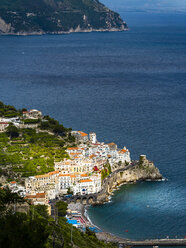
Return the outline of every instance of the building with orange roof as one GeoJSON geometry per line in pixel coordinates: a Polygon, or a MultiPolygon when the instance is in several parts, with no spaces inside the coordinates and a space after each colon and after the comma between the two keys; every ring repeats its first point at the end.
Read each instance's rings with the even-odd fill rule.
{"type": "Polygon", "coordinates": [[[88,136],[88,134],[84,132],[80,131],[77,132],[83,137],[88,136]]]}
{"type": "Polygon", "coordinates": [[[77,183],[73,186],[73,191],[75,195],[78,194],[84,195],[85,194],[91,194],[96,193],[100,191],[101,191],[101,174],[97,173],[90,176],[86,175],[88,176],[86,178],[81,177],[77,183]]]}
{"type": "Polygon", "coordinates": [[[93,170],[95,163],[94,161],[87,157],[79,157],[76,159],[70,159],[55,163],[55,169],[60,171],[64,173],[64,172],[71,173],[84,173],[93,171],[93,170]]]}
{"type": "Polygon", "coordinates": [[[48,203],[47,197],[46,193],[42,192],[44,193],[38,193],[31,195],[26,195],[25,199],[30,200],[31,200],[33,204],[37,205],[38,204],[44,205],[48,203]]]}
{"type": "Polygon", "coordinates": [[[85,156],[85,149],[81,147],[68,147],[70,148],[66,148],[68,149],[66,150],[70,157],[71,158],[73,158],[77,156],[79,157],[82,156],[82,157],[85,156]]]}
{"type": "Polygon", "coordinates": [[[106,144],[108,145],[110,150],[117,150],[117,145],[113,142],[106,144]]]}
{"type": "Polygon", "coordinates": [[[71,135],[75,137],[76,141],[80,143],[87,143],[89,141],[88,134],[84,132],[80,131],[73,131],[72,130],[71,135]]]}
{"type": "Polygon", "coordinates": [[[50,194],[50,198],[53,197],[54,199],[57,193],[56,189],[57,189],[56,185],[58,180],[59,171],[53,171],[46,174],[33,176],[30,177],[25,179],[25,186],[27,194],[29,194],[33,195],[37,193],[44,192],[48,192],[49,196],[50,194]]]}
{"type": "Polygon", "coordinates": [[[83,177],[88,177],[88,175],[86,174],[82,174],[80,175],[81,179],[83,177]]]}
{"type": "Polygon", "coordinates": [[[17,183],[15,182],[17,181],[11,181],[10,184],[12,184],[12,185],[17,183]]]}

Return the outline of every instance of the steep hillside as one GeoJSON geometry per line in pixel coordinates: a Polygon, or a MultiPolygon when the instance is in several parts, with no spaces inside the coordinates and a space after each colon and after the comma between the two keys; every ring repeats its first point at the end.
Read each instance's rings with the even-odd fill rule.
{"type": "Polygon", "coordinates": [[[0,0],[0,34],[28,34],[59,33],[64,33],[84,31],[121,31],[127,29],[127,25],[121,18],[118,14],[112,11],[106,7],[97,0],[0,0]]]}

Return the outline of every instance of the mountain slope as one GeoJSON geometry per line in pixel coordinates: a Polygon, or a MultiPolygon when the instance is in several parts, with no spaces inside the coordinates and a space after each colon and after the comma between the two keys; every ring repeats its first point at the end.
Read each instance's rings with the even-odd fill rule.
{"type": "Polygon", "coordinates": [[[36,33],[40,34],[45,33],[58,33],[80,31],[106,31],[127,30],[127,25],[121,18],[118,14],[112,11],[106,7],[97,0],[0,0],[0,33],[11,34],[29,34],[36,33]]]}

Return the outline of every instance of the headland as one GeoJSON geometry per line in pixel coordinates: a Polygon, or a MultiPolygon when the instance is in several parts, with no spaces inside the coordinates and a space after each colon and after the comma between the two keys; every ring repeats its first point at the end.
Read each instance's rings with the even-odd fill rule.
{"type": "Polygon", "coordinates": [[[55,218],[54,209],[57,202],[62,201],[68,203],[67,215],[66,216],[68,223],[73,225],[82,231],[88,227],[95,231],[98,238],[107,242],[110,241],[116,243],[125,241],[123,239],[108,233],[99,231],[90,221],[85,213],[85,206],[104,203],[110,200],[112,192],[124,183],[135,182],[143,180],[161,180],[162,176],[153,162],[148,160],[145,155],[141,155],[138,161],[131,160],[130,151],[124,146],[122,150],[113,142],[106,144],[97,140],[96,133],[92,132],[89,135],[81,131],[74,131],[59,124],[59,122],[48,116],[43,116],[42,112],[35,109],[27,110],[28,109],[17,110],[12,106],[1,104],[2,114],[0,122],[0,133],[3,158],[1,161],[1,183],[3,188],[9,188],[13,193],[17,193],[35,206],[39,205],[43,205],[47,206],[49,213],[55,218]]]}
{"type": "Polygon", "coordinates": [[[70,0],[52,0],[48,1],[44,0],[35,1],[15,0],[5,0],[0,2],[0,34],[19,35],[31,35],[54,34],[66,34],[74,32],[111,31],[124,31],[128,29],[127,24],[123,21],[118,13],[112,11],[102,4],[97,0],[85,0],[87,1],[80,0],[76,1],[70,0]]]}

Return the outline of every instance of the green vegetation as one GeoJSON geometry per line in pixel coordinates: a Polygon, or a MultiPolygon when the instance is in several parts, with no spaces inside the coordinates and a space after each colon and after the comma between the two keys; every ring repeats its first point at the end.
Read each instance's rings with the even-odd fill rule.
{"type": "Polygon", "coordinates": [[[78,229],[67,223],[65,218],[60,216],[56,216],[56,222],[52,217],[48,215],[46,206],[41,205],[35,206],[30,206],[30,209],[27,214],[23,213],[13,212],[11,208],[7,209],[7,204],[11,205],[9,204],[20,202],[22,199],[14,194],[10,193],[10,191],[6,189],[0,189],[0,247],[3,248],[24,248],[26,247],[31,248],[35,247],[40,248],[50,248],[54,247],[56,248],[61,247],[68,248],[72,247],[83,248],[109,248],[114,247],[112,244],[106,243],[97,239],[94,233],[87,229],[85,233],[78,230],[78,229]]]}
{"type": "Polygon", "coordinates": [[[36,133],[36,130],[32,129],[19,129],[19,137],[12,137],[12,134],[9,138],[9,132],[0,134],[0,165],[6,172],[6,166],[8,170],[12,169],[15,172],[21,173],[21,176],[28,176],[47,173],[54,170],[54,161],[60,161],[64,159],[69,157],[65,150],[63,146],[64,142],[57,137],[53,135],[51,135],[46,132],[40,132],[36,133]]]}
{"type": "Polygon", "coordinates": [[[0,27],[0,31],[9,33],[14,32],[14,33],[21,32],[43,32],[47,33],[58,32],[67,32],[71,29],[76,29],[78,26],[82,29],[109,29],[114,28],[122,30],[127,27],[126,25],[118,14],[112,11],[107,8],[97,0],[39,0],[35,1],[27,0],[0,0],[0,17],[8,24],[12,25],[5,30],[0,27]]]}
{"type": "MultiPolygon", "coordinates": [[[[18,128],[10,123],[5,132],[0,134],[0,171],[1,175],[7,176],[8,180],[15,179],[19,180],[19,178],[33,175],[44,174],[54,170],[54,161],[58,162],[66,158],[70,158],[66,152],[66,146],[71,146],[75,141],[74,137],[70,135],[71,128],[66,128],[57,121],[49,116],[45,116],[42,120],[38,119],[20,119],[27,124],[31,124],[40,123],[38,128],[33,129],[31,128],[18,128]]],[[[0,112],[3,118],[10,114],[12,110],[11,115],[18,116],[22,118],[22,110],[17,110],[12,106],[6,105],[0,102],[0,112]]]]}
{"type": "Polygon", "coordinates": [[[58,216],[64,217],[66,214],[68,204],[67,203],[62,201],[58,201],[56,204],[56,208],[58,209],[58,216]]]}
{"type": "Polygon", "coordinates": [[[12,139],[12,138],[16,138],[19,137],[19,132],[18,128],[11,123],[10,123],[6,130],[7,135],[12,139]]]}
{"type": "Polygon", "coordinates": [[[107,161],[108,162],[104,165],[104,169],[101,170],[101,179],[103,180],[109,175],[110,175],[112,171],[111,172],[111,167],[109,162],[107,161]]]}
{"type": "Polygon", "coordinates": [[[37,124],[41,122],[41,120],[39,119],[23,119],[22,121],[26,124],[37,124]]]}
{"type": "Polygon", "coordinates": [[[49,130],[53,132],[53,133],[61,136],[65,136],[67,131],[71,131],[73,129],[67,129],[61,124],[56,120],[48,116],[45,116],[43,121],[41,123],[39,127],[44,130],[49,130]]]}
{"type": "Polygon", "coordinates": [[[1,102],[0,103],[0,117],[5,117],[9,118],[19,116],[21,115],[21,111],[20,110],[16,110],[15,107],[14,107],[10,105],[6,105],[1,102]]]}

